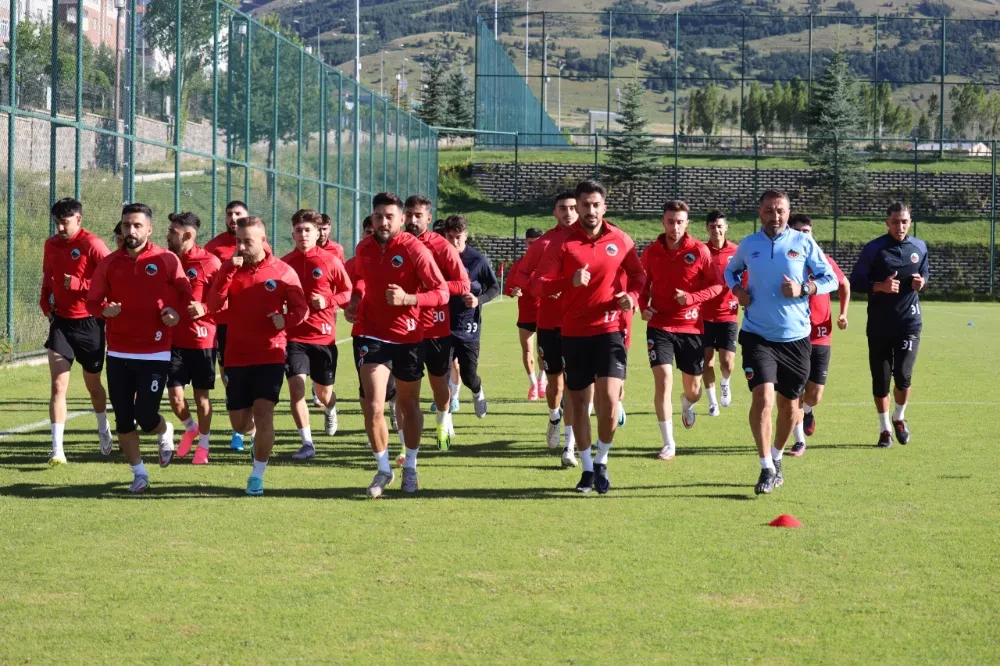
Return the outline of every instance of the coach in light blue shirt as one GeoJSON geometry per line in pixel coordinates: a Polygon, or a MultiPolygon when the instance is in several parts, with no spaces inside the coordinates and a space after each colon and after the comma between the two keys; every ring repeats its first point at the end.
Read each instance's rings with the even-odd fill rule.
{"type": "Polygon", "coordinates": [[[835,291],[838,282],[822,251],[812,237],[789,228],[790,205],[788,196],[783,192],[768,189],[761,197],[758,213],[762,224],[761,231],[744,238],[724,271],[725,280],[745,310],[740,336],[743,367],[752,395],[750,414],[751,429],[757,446],[762,470],[754,491],[758,494],[767,493],[784,484],[781,463],[783,449],[794,424],[801,418],[800,398],[809,375],[811,354],[809,296],[835,291]],[[775,401],[777,392],[778,418],[771,447],[772,432],[771,415],[775,401]],[[743,272],[749,272],[746,289],[740,283],[743,272]]]}

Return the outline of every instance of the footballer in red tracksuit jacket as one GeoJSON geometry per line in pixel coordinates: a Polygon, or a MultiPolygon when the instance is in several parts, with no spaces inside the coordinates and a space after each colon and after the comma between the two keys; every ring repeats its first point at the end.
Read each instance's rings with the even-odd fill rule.
{"type": "Polygon", "coordinates": [[[45,348],[60,355],[71,364],[78,359],[85,373],[100,374],[104,365],[105,331],[103,319],[92,315],[87,309],[86,300],[93,276],[100,261],[110,253],[106,244],[96,235],[81,227],[70,239],[64,239],[58,233],[45,241],[43,253],[43,273],[39,305],[43,314],[50,319],[50,328],[45,348]]]}
{"type": "Polygon", "coordinates": [[[581,222],[571,227],[561,240],[550,243],[537,269],[540,278],[542,298],[561,293],[562,309],[561,334],[566,367],[567,386],[570,391],[582,391],[595,382],[595,378],[625,378],[626,358],[621,320],[623,295],[630,299],[629,309],[637,302],[646,278],[632,239],[622,231],[601,219],[591,234],[581,222]],[[588,275],[586,284],[576,283],[578,272],[588,275]],[[625,271],[625,290],[620,290],[620,274],[625,271]]]}
{"type": "Polygon", "coordinates": [[[208,290],[222,264],[218,258],[197,245],[193,245],[187,251],[178,253],[182,268],[192,287],[191,307],[178,309],[180,321],[174,332],[172,344],[171,363],[167,383],[168,387],[183,387],[189,383],[197,390],[212,390],[215,386],[215,351],[216,324],[205,303],[208,290]],[[193,307],[204,314],[195,318],[191,312],[193,307]]]}
{"type": "MultiPolygon", "coordinates": [[[[451,366],[452,350],[449,299],[441,306],[429,307],[422,310],[421,323],[423,330],[423,348],[427,370],[432,377],[442,377],[449,374],[451,366]]],[[[449,297],[471,293],[471,281],[456,249],[442,235],[425,228],[420,233],[414,233],[408,224],[408,231],[427,248],[445,280],[449,297]]]]}

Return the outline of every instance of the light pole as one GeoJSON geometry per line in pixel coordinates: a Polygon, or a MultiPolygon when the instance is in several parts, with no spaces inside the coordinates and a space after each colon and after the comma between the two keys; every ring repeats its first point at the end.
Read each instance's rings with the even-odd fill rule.
{"type": "Polygon", "coordinates": [[[561,86],[562,72],[565,65],[565,61],[560,61],[558,67],[557,98],[558,96],[557,125],[560,132],[562,128],[561,125],[561,86]]]}
{"type": "MultiPolygon", "coordinates": [[[[122,12],[125,8],[125,0],[115,0],[115,7],[117,11],[116,18],[115,45],[115,83],[114,106],[114,131],[119,131],[119,120],[121,116],[121,35],[122,12]]],[[[114,137],[113,164],[113,173],[117,175],[118,167],[118,138],[114,137]]]]}
{"type": "Polygon", "coordinates": [[[529,8],[530,0],[525,0],[525,83],[530,86],[529,81],[529,20],[530,22],[529,8]]]}
{"type": "Polygon", "coordinates": [[[355,77],[356,85],[355,89],[354,110],[353,146],[354,154],[354,234],[353,239],[356,243],[360,238],[361,229],[360,204],[360,157],[359,140],[360,118],[360,73],[361,69],[360,52],[360,0],[355,0],[355,77]]]}

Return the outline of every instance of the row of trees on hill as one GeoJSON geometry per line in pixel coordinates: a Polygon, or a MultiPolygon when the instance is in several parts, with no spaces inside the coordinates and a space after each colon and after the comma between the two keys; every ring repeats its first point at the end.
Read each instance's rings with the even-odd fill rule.
{"type": "Polygon", "coordinates": [[[429,58],[425,71],[420,97],[421,105],[414,113],[429,126],[442,126],[458,128],[472,128],[474,124],[474,95],[470,81],[461,65],[453,66],[448,70],[443,59],[435,55],[429,58]]]}

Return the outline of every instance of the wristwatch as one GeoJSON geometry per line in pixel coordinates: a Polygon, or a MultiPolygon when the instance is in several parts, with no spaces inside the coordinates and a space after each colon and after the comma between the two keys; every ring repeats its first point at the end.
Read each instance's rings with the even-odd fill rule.
{"type": "Polygon", "coordinates": [[[807,281],[807,282],[803,284],[803,288],[802,290],[804,296],[811,296],[813,291],[813,287],[812,283],[807,281]]]}

